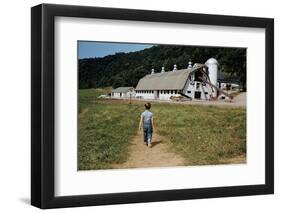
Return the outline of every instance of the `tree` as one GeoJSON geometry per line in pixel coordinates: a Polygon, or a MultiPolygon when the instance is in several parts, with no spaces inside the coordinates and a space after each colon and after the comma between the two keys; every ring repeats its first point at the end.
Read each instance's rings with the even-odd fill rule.
{"type": "Polygon", "coordinates": [[[178,69],[186,69],[190,58],[194,63],[205,63],[207,59],[213,57],[217,59],[220,65],[220,71],[237,78],[244,89],[246,89],[246,48],[222,48],[185,46],[167,45],[158,45],[150,48],[135,52],[125,53],[118,53],[100,58],[95,58],[79,59],[78,63],[79,75],[79,89],[90,88],[94,88],[112,86],[115,88],[121,86],[136,86],[140,78],[151,73],[151,69],[154,68],[156,72],[160,72],[162,66],[165,66],[165,70],[168,71],[173,69],[173,65],[176,64],[178,69]]]}

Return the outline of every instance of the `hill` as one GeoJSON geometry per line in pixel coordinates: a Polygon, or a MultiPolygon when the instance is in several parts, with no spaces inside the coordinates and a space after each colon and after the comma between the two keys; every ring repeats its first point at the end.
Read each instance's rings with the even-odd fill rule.
{"type": "Polygon", "coordinates": [[[79,89],[107,87],[111,86],[114,88],[121,86],[136,86],[139,79],[145,75],[150,73],[152,68],[154,68],[156,72],[160,72],[162,65],[168,71],[173,69],[173,65],[177,64],[178,69],[182,69],[187,67],[189,59],[196,63],[204,63],[209,58],[213,57],[217,59],[220,64],[220,71],[230,76],[233,76],[240,80],[241,87],[246,88],[246,48],[230,48],[208,47],[181,46],[169,45],[157,45],[150,48],[135,52],[125,53],[118,53],[100,58],[91,58],[79,59],[78,63],[79,75],[79,89]]]}

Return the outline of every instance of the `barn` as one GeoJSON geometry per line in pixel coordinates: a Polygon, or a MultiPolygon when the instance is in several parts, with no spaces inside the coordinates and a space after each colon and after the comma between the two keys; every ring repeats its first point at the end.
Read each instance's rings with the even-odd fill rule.
{"type": "Polygon", "coordinates": [[[213,58],[209,58],[204,64],[195,63],[193,66],[190,60],[187,69],[177,69],[177,66],[175,64],[173,70],[169,71],[165,71],[165,69],[163,66],[161,72],[156,73],[153,68],[151,74],[149,74],[140,79],[137,85],[136,90],[136,98],[148,99],[161,100],[170,100],[171,96],[175,96],[178,94],[185,96],[191,99],[210,100],[218,96],[219,92],[224,92],[217,87],[218,64],[217,60],[213,58]]]}
{"type": "Polygon", "coordinates": [[[116,98],[131,98],[135,97],[135,91],[134,87],[120,87],[113,89],[111,92],[111,97],[116,98]]]}

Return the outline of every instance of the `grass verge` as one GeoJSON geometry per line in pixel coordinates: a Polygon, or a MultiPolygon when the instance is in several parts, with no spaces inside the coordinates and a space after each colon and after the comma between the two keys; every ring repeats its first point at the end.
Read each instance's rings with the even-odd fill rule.
{"type": "MultiPolygon", "coordinates": [[[[231,159],[241,158],[246,159],[246,108],[238,108],[176,104],[160,103],[153,103],[151,110],[154,114],[156,127],[156,131],[170,141],[173,151],[185,158],[185,165],[208,165],[234,163],[231,159]]],[[[101,90],[90,89],[92,90],[84,90],[79,92],[79,139],[78,146],[79,170],[100,169],[108,169],[113,164],[124,162],[128,156],[128,147],[129,143],[136,134],[140,114],[143,110],[143,102],[133,101],[131,105],[126,101],[104,99],[106,100],[95,99],[100,95],[106,93],[101,90]]]]}

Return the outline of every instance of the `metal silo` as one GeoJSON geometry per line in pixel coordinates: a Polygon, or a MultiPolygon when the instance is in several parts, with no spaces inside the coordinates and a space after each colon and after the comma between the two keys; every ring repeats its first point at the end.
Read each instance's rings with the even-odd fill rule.
{"type": "MultiPolygon", "coordinates": [[[[218,69],[218,65],[219,65],[216,59],[212,58],[211,58],[207,60],[205,64],[208,68],[210,81],[213,85],[217,87],[217,83],[218,69]]],[[[217,97],[217,92],[218,91],[214,90],[213,96],[217,97]]]]}

